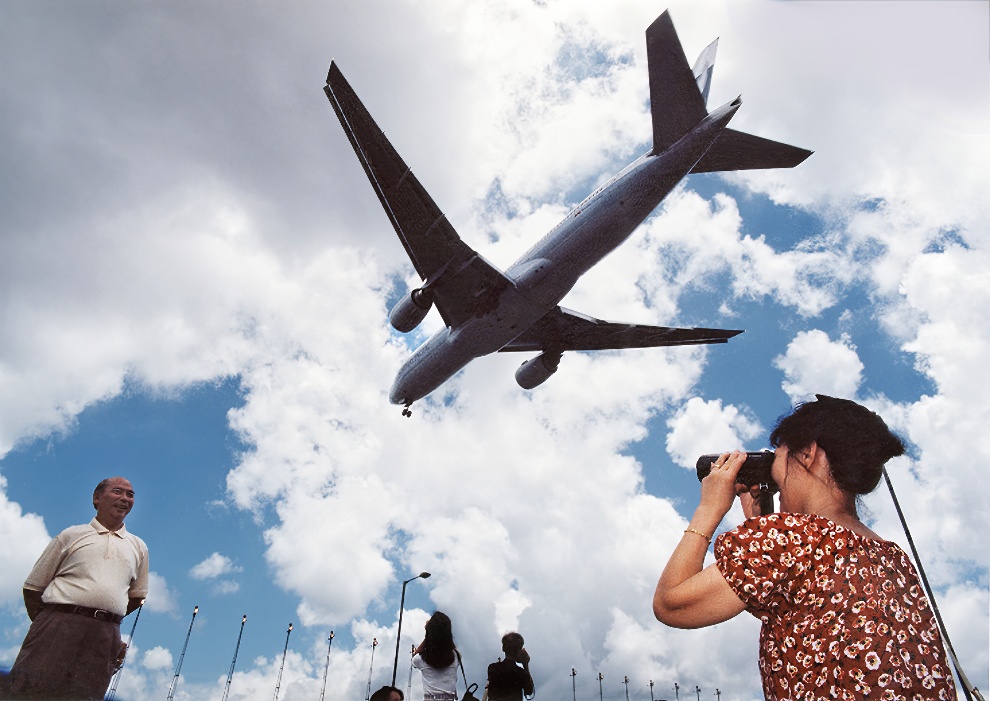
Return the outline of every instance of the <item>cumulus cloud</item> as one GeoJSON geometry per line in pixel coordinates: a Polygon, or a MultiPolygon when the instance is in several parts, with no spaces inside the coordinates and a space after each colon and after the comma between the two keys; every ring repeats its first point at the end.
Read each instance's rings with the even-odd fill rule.
{"type": "Polygon", "coordinates": [[[161,647],[155,647],[146,651],[141,659],[141,665],[145,668],[151,670],[165,670],[173,668],[174,664],[170,651],[161,647]]]}
{"type": "Polygon", "coordinates": [[[36,514],[29,513],[25,514],[19,504],[10,501],[6,494],[7,480],[0,475],[0,531],[6,535],[0,540],[0,559],[5,564],[0,570],[0,606],[19,605],[22,600],[21,592],[23,583],[38,557],[50,540],[42,518],[36,514]]]}
{"type": "Polygon", "coordinates": [[[745,447],[746,443],[764,434],[765,430],[758,421],[744,410],[734,406],[723,406],[720,400],[706,401],[698,397],[692,397],[667,421],[668,431],[666,446],[674,461],[683,467],[694,469],[696,460],[699,455],[716,450],[729,451],[745,447]]]}
{"type": "Polygon", "coordinates": [[[831,341],[826,333],[817,329],[797,334],[788,346],[785,354],[774,359],[774,365],[784,373],[785,379],[781,386],[794,403],[813,400],[816,393],[845,398],[854,398],[862,380],[863,365],[850,341],[846,336],[835,342],[831,341]]]}
{"type": "Polygon", "coordinates": [[[177,603],[175,590],[171,589],[163,576],[153,571],[149,573],[149,591],[145,605],[151,611],[155,611],[165,613],[175,611],[177,603]]]}
{"type": "MultiPolygon", "coordinates": [[[[341,699],[365,688],[371,639],[396,642],[390,627],[375,620],[401,572],[428,569],[430,603],[452,613],[471,675],[478,678],[505,627],[520,627],[547,674],[544,694],[566,696],[571,666],[584,681],[603,671],[619,699],[618,679],[636,668],[674,679],[719,677],[758,696],[754,620],[742,617],[714,631],[671,631],[653,622],[647,603],[663,562],[686,523],[668,495],[645,493],[643,471],[629,448],[652,437],[684,468],[701,452],[755,441],[769,412],[698,388],[724,347],[566,355],[557,377],[526,395],[510,381],[519,358],[487,357],[470,366],[405,420],[387,406],[386,390],[411,341],[388,332],[384,301],[408,272],[403,252],[319,91],[320,73],[330,48],[386,132],[469,244],[507,265],[598,182],[650,145],[643,31],[658,9],[642,2],[523,3],[506,1],[256,6],[235,15],[193,5],[116,10],[96,26],[81,8],[42,5],[3,24],[5,105],[0,150],[18,172],[0,196],[5,225],[0,275],[0,456],[20,441],[70,430],[83,408],[118,394],[127,379],[146,387],[180,388],[218,377],[240,377],[245,402],[228,419],[245,446],[225,482],[231,506],[254,518],[275,583],[294,601],[303,627],[350,624],[355,645],[335,651],[333,685],[341,699]]],[[[721,33],[711,105],[746,95],[733,127],[817,150],[800,169],[731,175],[711,197],[681,187],[643,229],[580,282],[566,305],[606,318],[676,325],[724,325],[763,304],[781,340],[748,368],[782,404],[818,392],[861,397],[910,439],[914,454],[897,464],[898,489],[939,586],[956,597],[948,609],[973,668],[986,670],[986,550],[970,534],[986,531],[989,510],[979,466],[990,460],[978,439],[990,417],[981,379],[986,355],[988,146],[972,134],[987,130],[984,3],[749,3],[674,1],[670,9],[690,59],[721,33]],[[932,392],[893,399],[870,381],[859,322],[907,354],[932,392]],[[759,192],[818,222],[814,230],[741,216],[759,192]],[[853,288],[870,312],[850,308],[853,288]]],[[[326,650],[320,642],[288,654],[283,689],[315,698],[326,650]]],[[[47,537],[41,519],[4,500],[0,520],[25,537],[6,544],[21,570],[47,537]]],[[[126,683],[160,697],[174,660],[169,649],[154,647],[126,683]]],[[[279,667],[274,650],[234,674],[244,697],[270,695],[279,667]]],[[[216,552],[189,573],[232,590],[234,559],[216,552]]],[[[174,611],[179,592],[153,573],[148,609],[174,611]]],[[[899,528],[880,494],[869,506],[884,534],[899,528]]],[[[428,612],[412,609],[405,621],[418,634],[428,612]]],[[[10,577],[0,595],[14,600],[20,575],[10,577]]],[[[207,699],[216,684],[187,687],[207,699]]]]}
{"type": "Polygon", "coordinates": [[[200,580],[209,579],[214,579],[228,574],[242,572],[243,568],[236,566],[229,557],[222,555],[218,552],[214,552],[207,558],[190,569],[189,574],[192,578],[200,580]]]}

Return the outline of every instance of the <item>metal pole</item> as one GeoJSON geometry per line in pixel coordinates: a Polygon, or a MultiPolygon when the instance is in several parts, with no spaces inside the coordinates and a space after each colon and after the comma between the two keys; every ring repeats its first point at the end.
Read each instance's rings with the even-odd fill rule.
{"type": "Polygon", "coordinates": [[[244,613],[242,620],[234,654],[232,660],[225,686],[224,692],[222,697],[222,701],[226,701],[227,700],[238,654],[243,632],[247,617],[244,613]]]}
{"type": "Polygon", "coordinates": [[[718,701],[720,701],[720,690],[717,688],[716,687],[715,694],[716,696],[718,701]]]}
{"type": "Polygon", "coordinates": [[[598,676],[600,695],[600,701],[602,701],[603,697],[602,684],[603,676],[599,671],[598,676]]]}
{"type": "Polygon", "coordinates": [[[411,654],[409,671],[409,675],[407,687],[406,698],[411,699],[411,684],[413,673],[413,659],[415,656],[416,650],[416,646],[412,644],[411,649],[411,654]]]}
{"type": "Polygon", "coordinates": [[[652,679],[649,681],[650,695],[651,701],[655,701],[654,698],[653,689],[654,685],[654,681],[652,679]]]}
{"type": "Polygon", "coordinates": [[[370,701],[373,668],[375,648],[377,647],[378,643],[377,638],[373,638],[371,661],[369,672],[369,676],[368,681],[365,701],[370,701]]]}
{"type": "Polygon", "coordinates": [[[394,660],[391,686],[395,686],[400,643],[402,622],[404,607],[404,599],[406,587],[408,583],[416,579],[423,578],[425,579],[430,577],[432,573],[426,572],[421,572],[420,574],[403,582],[400,602],[400,606],[396,639],[395,655],[394,660]]]}
{"type": "Polygon", "coordinates": [[[679,701],[679,685],[676,681],[674,685],[675,695],[675,701],[679,701]]]}
{"type": "Polygon", "coordinates": [[[282,661],[278,675],[277,680],[274,697],[274,701],[277,701],[279,693],[281,680],[283,672],[289,638],[293,628],[293,625],[290,621],[287,631],[285,646],[283,652],[283,656],[282,661]]]}
{"type": "Polygon", "coordinates": [[[573,701],[576,701],[576,669],[572,667],[571,673],[572,681],[572,697],[573,701]]]}
{"type": "Polygon", "coordinates": [[[696,684],[697,701],[700,701],[700,686],[699,688],[696,684]]]}
{"type": "Polygon", "coordinates": [[[629,681],[628,676],[624,676],[625,693],[626,697],[626,701],[629,701],[629,694],[628,687],[629,681]]]}
{"type": "MultiPolygon", "coordinates": [[[[116,672],[104,701],[113,701],[120,678],[122,674],[124,663],[122,659],[121,665],[116,672]]],[[[143,608],[144,601],[143,599],[137,611],[128,639],[127,645],[127,649],[130,649],[138,619],[143,608]]]]}
{"type": "Polygon", "coordinates": [[[195,606],[190,624],[185,640],[168,693],[165,701],[172,701],[179,677],[181,668],[184,658],[196,615],[198,614],[198,606],[195,606]]]}
{"type": "Polygon", "coordinates": [[[334,637],[334,631],[331,631],[328,637],[328,648],[327,657],[324,675],[323,680],[323,684],[320,697],[320,701],[324,701],[324,698],[326,686],[328,671],[330,660],[330,649],[332,645],[332,641],[334,637]]]}

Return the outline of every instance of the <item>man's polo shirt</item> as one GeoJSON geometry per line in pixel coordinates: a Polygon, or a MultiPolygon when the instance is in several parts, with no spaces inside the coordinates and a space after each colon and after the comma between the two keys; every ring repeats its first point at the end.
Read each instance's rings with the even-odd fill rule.
{"type": "Polygon", "coordinates": [[[88,524],[68,527],[51,541],[34,566],[24,584],[24,588],[43,592],[42,601],[49,604],[68,604],[105,610],[122,616],[126,615],[128,598],[146,598],[148,591],[148,548],[140,538],[126,531],[124,525],[117,531],[110,531],[95,518],[88,524]]]}

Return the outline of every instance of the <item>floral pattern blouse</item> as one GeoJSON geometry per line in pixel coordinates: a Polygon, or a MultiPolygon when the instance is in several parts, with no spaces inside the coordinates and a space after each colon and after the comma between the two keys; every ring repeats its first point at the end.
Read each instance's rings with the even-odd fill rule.
{"type": "Polygon", "coordinates": [[[715,540],[716,565],[749,612],[763,621],[760,639],[760,666],[765,697],[769,700],[867,699],[898,700],[956,699],[953,681],[945,660],[941,637],[914,569],[905,553],[895,543],[867,538],[817,515],[779,513],[750,519],[715,540]]]}

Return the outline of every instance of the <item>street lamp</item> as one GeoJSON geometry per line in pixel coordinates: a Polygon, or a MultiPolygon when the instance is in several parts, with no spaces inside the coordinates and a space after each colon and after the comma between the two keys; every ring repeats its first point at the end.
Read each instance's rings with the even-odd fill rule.
{"type": "Polygon", "coordinates": [[[408,583],[417,579],[421,578],[425,579],[430,577],[431,573],[423,571],[418,575],[403,582],[400,603],[400,608],[398,620],[398,626],[396,640],[395,658],[394,658],[392,682],[391,684],[394,688],[396,679],[400,640],[401,640],[401,630],[404,605],[404,599],[406,587],[408,583]]]}

